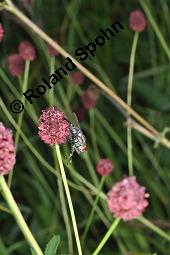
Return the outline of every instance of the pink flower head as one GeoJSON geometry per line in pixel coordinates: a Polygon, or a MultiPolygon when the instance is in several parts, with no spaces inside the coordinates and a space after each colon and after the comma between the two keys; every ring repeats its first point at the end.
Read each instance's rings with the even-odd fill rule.
{"type": "Polygon", "coordinates": [[[49,44],[47,46],[49,54],[54,56],[58,56],[59,54],[60,53],[49,44]]]}
{"type": "Polygon", "coordinates": [[[19,76],[23,74],[24,70],[24,62],[22,58],[19,54],[10,54],[9,56],[8,54],[7,61],[8,69],[10,74],[14,76],[19,76]]]}
{"type": "Polygon", "coordinates": [[[0,175],[5,175],[9,173],[12,169],[16,161],[15,151],[13,141],[12,132],[8,129],[0,122],[0,175]]]}
{"type": "Polygon", "coordinates": [[[100,159],[96,167],[97,172],[102,176],[105,176],[110,174],[113,170],[113,165],[111,160],[106,158],[102,159],[100,159]]]}
{"type": "Polygon", "coordinates": [[[148,200],[147,202],[146,197],[149,195],[145,193],[145,187],[140,186],[136,180],[136,177],[132,176],[134,177],[127,177],[125,178],[121,181],[116,183],[108,194],[108,199],[107,201],[109,210],[117,217],[121,218],[125,221],[128,221],[134,218],[139,217],[144,210],[148,205],[148,200]]]}
{"type": "Polygon", "coordinates": [[[146,26],[146,19],[142,11],[138,10],[135,10],[130,13],[130,17],[129,24],[130,28],[136,32],[140,32],[144,31],[144,30],[146,26]]]}
{"type": "Polygon", "coordinates": [[[77,85],[81,85],[84,81],[85,77],[84,76],[81,72],[77,71],[75,71],[74,73],[73,71],[71,78],[72,76],[73,83],[75,83],[77,85]]]}
{"type": "Polygon", "coordinates": [[[0,25],[0,43],[2,41],[4,34],[4,30],[1,24],[0,25]]]}
{"type": "Polygon", "coordinates": [[[20,56],[24,59],[22,60],[26,60],[33,61],[36,57],[35,49],[33,45],[28,41],[22,41],[19,45],[18,49],[20,56]]]}
{"type": "Polygon", "coordinates": [[[42,113],[39,120],[39,128],[38,126],[39,131],[38,133],[41,139],[42,140],[46,143],[50,145],[61,144],[65,143],[69,136],[70,132],[69,126],[69,122],[66,119],[65,113],[60,111],[55,107],[51,107],[42,111],[42,113]]]}
{"type": "Polygon", "coordinates": [[[90,86],[80,97],[83,105],[85,109],[88,109],[95,108],[97,99],[99,95],[99,91],[93,86],[90,86]]]}

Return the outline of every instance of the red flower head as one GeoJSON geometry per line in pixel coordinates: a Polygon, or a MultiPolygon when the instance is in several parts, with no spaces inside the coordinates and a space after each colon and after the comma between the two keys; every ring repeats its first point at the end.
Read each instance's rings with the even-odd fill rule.
{"type": "Polygon", "coordinates": [[[2,41],[4,34],[4,30],[1,24],[0,25],[0,43],[2,41]]]}
{"type": "Polygon", "coordinates": [[[28,41],[22,41],[19,45],[18,50],[21,57],[25,60],[33,61],[36,57],[35,49],[33,45],[28,41]]]}
{"type": "Polygon", "coordinates": [[[99,93],[98,88],[97,90],[94,86],[90,86],[81,96],[81,98],[80,96],[83,105],[85,109],[88,109],[95,108],[97,99],[99,95],[99,93]]]}
{"type": "Polygon", "coordinates": [[[65,113],[60,111],[55,107],[51,107],[42,111],[42,113],[39,120],[39,128],[38,126],[39,131],[38,133],[41,139],[42,140],[49,145],[62,144],[66,142],[70,134],[69,123],[66,119],[65,113]]]}
{"type": "Polygon", "coordinates": [[[146,19],[142,11],[138,10],[134,10],[136,11],[132,11],[130,14],[130,18],[129,23],[130,28],[136,32],[140,32],[144,31],[144,30],[146,26],[146,19]]]}
{"type": "Polygon", "coordinates": [[[122,181],[118,182],[113,186],[111,191],[108,194],[108,199],[107,201],[109,210],[117,217],[121,218],[125,221],[128,221],[134,218],[139,217],[144,210],[148,205],[148,200],[147,202],[146,198],[149,194],[145,194],[145,188],[140,186],[137,182],[136,177],[132,176],[134,177],[127,177],[122,180],[122,181]]]}
{"type": "Polygon", "coordinates": [[[5,128],[3,124],[0,121],[0,175],[5,175],[9,173],[12,169],[16,161],[16,159],[14,147],[12,133],[9,129],[5,128]]]}
{"type": "Polygon", "coordinates": [[[105,176],[110,174],[113,170],[113,165],[111,160],[106,158],[104,159],[100,159],[96,167],[96,171],[102,176],[105,176]]]}
{"type": "Polygon", "coordinates": [[[19,54],[10,54],[9,56],[8,54],[7,61],[8,69],[10,74],[14,76],[19,76],[23,74],[24,70],[24,62],[22,58],[19,54]]]}
{"type": "Polygon", "coordinates": [[[49,54],[54,56],[58,56],[60,53],[49,44],[47,46],[49,54]]]}
{"type": "Polygon", "coordinates": [[[74,73],[73,71],[71,78],[72,76],[73,83],[75,83],[77,85],[81,85],[84,81],[85,77],[84,76],[81,72],[77,71],[75,71],[74,73]]]}

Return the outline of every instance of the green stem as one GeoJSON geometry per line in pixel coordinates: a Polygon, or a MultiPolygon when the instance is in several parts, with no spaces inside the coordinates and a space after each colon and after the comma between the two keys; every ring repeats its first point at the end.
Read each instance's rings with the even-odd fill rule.
{"type": "MultiPolygon", "coordinates": [[[[50,59],[50,74],[54,73],[55,71],[55,56],[51,56],[50,59]]],[[[54,87],[53,87],[49,95],[49,100],[51,105],[53,106],[54,104],[54,100],[55,102],[54,97],[54,87]]]]}
{"type": "Polygon", "coordinates": [[[100,192],[102,189],[105,179],[106,176],[103,176],[100,183],[98,193],[96,195],[95,201],[94,201],[92,209],[86,225],[86,227],[84,231],[82,239],[82,243],[84,243],[86,237],[90,226],[91,226],[93,219],[94,215],[97,205],[98,202],[100,197],[100,192]]]}
{"type": "MultiPolygon", "coordinates": [[[[28,83],[28,79],[30,67],[30,61],[28,60],[26,60],[25,65],[24,79],[23,82],[22,93],[21,100],[24,105],[25,103],[25,98],[23,94],[23,92],[25,92],[27,88],[28,83]]],[[[19,115],[18,121],[18,125],[15,139],[15,150],[17,151],[18,144],[19,140],[21,127],[24,113],[24,111],[22,111],[19,115]]]]}
{"type": "MultiPolygon", "coordinates": [[[[28,60],[26,60],[25,65],[24,79],[23,83],[22,92],[21,101],[24,105],[25,103],[25,98],[23,94],[23,92],[25,92],[27,88],[28,82],[28,78],[30,67],[30,61],[28,60]]],[[[17,126],[16,134],[15,139],[15,151],[17,151],[18,144],[21,131],[22,121],[23,121],[24,111],[22,111],[19,115],[17,126]]],[[[12,170],[9,175],[8,178],[8,186],[11,187],[12,180],[13,174],[13,170],[12,170]]]]}
{"type": "Polygon", "coordinates": [[[113,232],[116,228],[120,221],[120,219],[118,218],[116,218],[105,235],[94,252],[93,251],[92,255],[96,255],[99,254],[99,253],[109,238],[113,232]]]}
{"type": "MultiPolygon", "coordinates": [[[[130,65],[129,69],[128,84],[127,99],[127,103],[130,107],[131,106],[132,98],[132,89],[133,83],[134,65],[136,52],[137,44],[139,36],[139,34],[140,33],[136,32],[134,38],[132,46],[131,54],[130,59],[130,65]]],[[[131,127],[129,126],[127,126],[127,139],[128,157],[128,163],[129,175],[133,176],[133,164],[132,147],[132,134],[131,127]]]]}
{"type": "Polygon", "coordinates": [[[68,242],[69,253],[72,254],[73,254],[73,244],[72,233],[71,229],[70,222],[67,210],[66,203],[64,195],[64,191],[62,182],[59,178],[57,181],[58,181],[59,194],[60,198],[62,211],[65,224],[67,234],[68,242]]]}
{"type": "Polygon", "coordinates": [[[62,177],[65,190],[67,198],[70,211],[73,227],[76,240],[78,250],[78,254],[81,255],[82,255],[82,251],[78,231],[76,220],[73,206],[70,192],[66,176],[63,164],[60,150],[59,145],[55,145],[56,151],[57,156],[59,164],[62,177]]]}
{"type": "Polygon", "coordinates": [[[161,229],[145,218],[145,217],[142,216],[136,219],[145,225],[159,235],[169,241],[170,241],[170,235],[169,235],[166,233],[161,229]]]}
{"type": "Polygon", "coordinates": [[[90,117],[90,130],[92,143],[95,154],[96,159],[97,161],[99,160],[100,156],[97,144],[96,134],[95,125],[95,109],[90,109],[89,113],[90,117]]]}
{"type": "Polygon", "coordinates": [[[1,174],[0,179],[0,186],[4,197],[16,220],[23,234],[31,247],[33,248],[37,255],[43,255],[43,253],[37,242],[32,234],[23,217],[15,201],[7,184],[3,176],[1,174]]]}
{"type": "Polygon", "coordinates": [[[166,54],[169,59],[170,59],[170,49],[161,32],[150,11],[148,7],[144,1],[143,0],[139,0],[140,3],[144,10],[151,25],[160,42],[160,43],[166,54]]]}
{"type": "MultiPolygon", "coordinates": [[[[67,210],[66,201],[65,197],[64,192],[63,184],[61,179],[57,178],[58,185],[59,193],[61,204],[62,212],[65,224],[67,234],[68,242],[69,253],[72,254],[73,254],[73,241],[71,228],[70,223],[69,216],[67,210]]],[[[57,165],[56,159],[57,161],[56,156],[55,150],[53,150],[54,154],[55,167],[57,170],[58,163],[57,165]]],[[[57,175],[55,176],[57,177],[57,175]]]]}

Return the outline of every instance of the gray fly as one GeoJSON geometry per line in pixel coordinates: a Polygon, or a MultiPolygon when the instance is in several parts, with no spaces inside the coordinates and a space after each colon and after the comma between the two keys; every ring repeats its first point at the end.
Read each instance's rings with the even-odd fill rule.
{"type": "Polygon", "coordinates": [[[79,123],[77,117],[75,113],[73,113],[76,124],[77,125],[70,123],[70,134],[69,138],[71,145],[71,152],[69,156],[69,159],[71,163],[72,157],[75,151],[78,154],[82,153],[80,152],[85,152],[87,149],[86,140],[85,136],[82,131],[79,125],[79,123]]]}

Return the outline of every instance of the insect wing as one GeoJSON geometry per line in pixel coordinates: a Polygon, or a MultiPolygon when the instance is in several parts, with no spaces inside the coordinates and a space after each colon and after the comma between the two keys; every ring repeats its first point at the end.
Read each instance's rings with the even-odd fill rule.
{"type": "Polygon", "coordinates": [[[75,125],[81,129],[79,123],[79,121],[75,113],[73,111],[73,116],[75,124],[75,125]]]}

